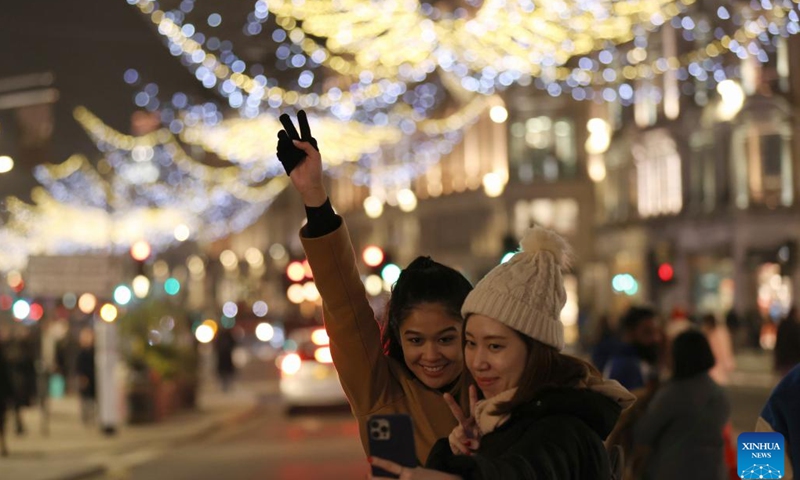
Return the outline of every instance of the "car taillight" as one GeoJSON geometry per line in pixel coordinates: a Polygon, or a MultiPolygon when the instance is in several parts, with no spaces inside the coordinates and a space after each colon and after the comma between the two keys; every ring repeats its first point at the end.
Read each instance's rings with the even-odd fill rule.
{"type": "Polygon", "coordinates": [[[332,363],[332,359],[330,349],[330,347],[321,347],[316,349],[314,353],[314,357],[318,362],[323,363],[332,363]]]}
{"type": "Polygon", "coordinates": [[[301,359],[299,355],[295,353],[290,353],[283,357],[280,367],[282,372],[287,375],[293,375],[297,373],[300,369],[301,365],[301,359]]]}

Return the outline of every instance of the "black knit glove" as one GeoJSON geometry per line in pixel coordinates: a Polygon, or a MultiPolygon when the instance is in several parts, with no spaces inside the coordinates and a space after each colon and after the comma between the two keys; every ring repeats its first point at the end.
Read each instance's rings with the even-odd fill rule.
{"type": "Polygon", "coordinates": [[[296,166],[306,158],[306,154],[292,143],[293,140],[298,140],[310,143],[319,152],[317,141],[312,137],[306,114],[302,109],[297,114],[297,118],[301,134],[298,134],[288,114],[284,114],[279,117],[284,129],[278,132],[277,156],[288,176],[296,166]]]}

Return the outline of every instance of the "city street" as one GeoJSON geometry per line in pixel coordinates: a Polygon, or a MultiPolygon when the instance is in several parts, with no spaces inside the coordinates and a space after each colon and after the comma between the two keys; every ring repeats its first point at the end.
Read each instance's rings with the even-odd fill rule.
{"type": "MultiPolygon", "coordinates": [[[[400,429],[387,419],[354,418],[351,411],[411,413],[416,444],[404,464],[426,456],[437,438],[450,436],[456,415],[477,457],[493,463],[490,480],[522,467],[538,478],[603,478],[605,451],[624,450],[620,476],[696,480],[719,477],[723,457],[732,476],[788,475],[775,452],[748,450],[776,444],[741,434],[771,427],[792,445],[800,353],[800,0],[641,1],[581,0],[336,0],[110,0],[91,2],[5,1],[0,16],[0,135],[0,480],[363,480],[371,471],[360,435],[402,452],[400,429]],[[471,418],[469,426],[443,392],[455,386],[471,418]],[[481,403],[460,383],[473,378],[481,403]]],[[[434,461],[437,468],[469,477],[455,465],[434,461]]],[[[796,473],[800,454],[787,456],[796,473]]]]}
{"type": "MultiPolygon", "coordinates": [[[[360,479],[369,470],[357,438],[357,426],[346,411],[332,412],[313,411],[290,417],[283,416],[277,404],[262,406],[258,416],[245,424],[222,430],[202,440],[175,450],[152,449],[130,454],[123,459],[117,468],[93,479],[167,480],[232,478],[245,480],[336,479],[360,479]]],[[[754,424],[767,393],[763,388],[735,387],[731,389],[734,428],[737,434],[754,424]]]]}
{"type": "Polygon", "coordinates": [[[221,430],[193,444],[175,450],[156,448],[139,452],[129,456],[127,465],[123,462],[103,476],[93,477],[97,479],[146,479],[150,480],[213,479],[226,478],[247,480],[332,479],[362,478],[369,469],[357,437],[357,426],[347,411],[319,411],[288,417],[283,414],[278,404],[262,406],[257,417],[242,425],[221,430]]]}
{"type": "MultiPolygon", "coordinates": [[[[232,392],[226,394],[218,390],[215,377],[207,376],[198,411],[157,424],[125,428],[115,437],[104,437],[96,430],[88,430],[80,424],[76,402],[69,399],[54,400],[50,436],[44,437],[36,431],[39,424],[38,412],[33,409],[26,411],[26,422],[30,430],[25,437],[10,436],[11,457],[0,460],[4,480],[50,480],[83,479],[102,480],[219,479],[362,479],[368,468],[358,438],[357,425],[346,407],[306,409],[288,416],[278,393],[276,373],[269,363],[252,362],[242,369],[232,392]]],[[[735,435],[752,429],[775,379],[767,367],[766,356],[739,355],[740,369],[731,377],[732,385],[727,388],[732,401],[732,419],[735,435]]]]}
{"type": "MultiPolygon", "coordinates": [[[[92,479],[120,480],[213,479],[220,478],[272,480],[297,479],[334,479],[338,480],[362,478],[368,470],[357,436],[357,425],[346,410],[310,410],[291,416],[284,415],[280,403],[275,398],[260,406],[255,417],[243,424],[223,429],[194,443],[175,449],[157,447],[126,455],[104,475],[92,479]]],[[[769,392],[768,388],[761,386],[733,386],[728,389],[731,396],[733,425],[735,434],[752,429],[769,392]]]]}

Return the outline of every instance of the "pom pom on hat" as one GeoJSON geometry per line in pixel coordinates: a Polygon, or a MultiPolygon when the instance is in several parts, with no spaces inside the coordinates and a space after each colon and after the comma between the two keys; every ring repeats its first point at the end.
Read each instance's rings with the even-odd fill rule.
{"type": "Polygon", "coordinates": [[[527,231],[520,242],[521,252],[529,254],[534,254],[541,251],[546,251],[553,254],[557,264],[560,268],[565,269],[570,268],[573,255],[572,249],[565,239],[551,230],[546,229],[539,226],[535,226],[527,231]]]}
{"type": "Polygon", "coordinates": [[[537,226],[527,231],[520,243],[522,251],[513,256],[509,261],[495,267],[479,282],[467,297],[462,307],[462,316],[467,319],[470,314],[481,314],[498,321],[536,340],[560,350],[565,347],[563,325],[560,320],[560,313],[566,302],[566,294],[563,283],[562,270],[571,265],[572,251],[568,243],[555,232],[537,226]]]}

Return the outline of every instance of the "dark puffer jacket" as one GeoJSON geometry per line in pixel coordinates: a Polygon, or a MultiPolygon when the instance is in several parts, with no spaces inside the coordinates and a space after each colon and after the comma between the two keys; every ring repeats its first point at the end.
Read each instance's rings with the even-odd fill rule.
{"type": "Polygon", "coordinates": [[[447,438],[440,439],[434,446],[429,456],[426,467],[458,475],[465,479],[502,480],[608,480],[610,476],[609,460],[603,441],[612,430],[623,408],[615,400],[595,391],[587,389],[559,388],[542,392],[530,403],[516,409],[506,423],[482,437],[479,450],[472,456],[456,455],[452,454],[447,438]]]}

